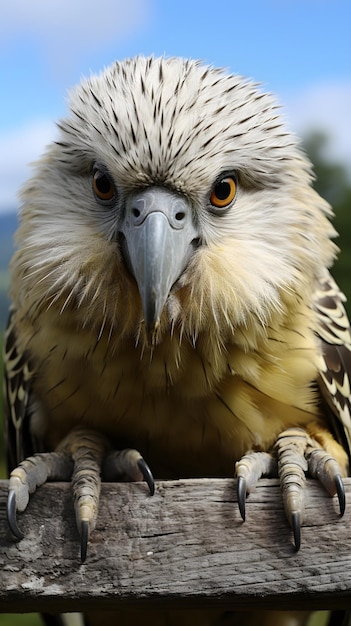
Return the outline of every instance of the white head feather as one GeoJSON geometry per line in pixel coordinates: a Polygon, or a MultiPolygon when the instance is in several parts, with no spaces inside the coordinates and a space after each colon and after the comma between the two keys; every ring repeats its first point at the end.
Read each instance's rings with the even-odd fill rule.
{"type": "Polygon", "coordinates": [[[331,264],[336,249],[330,240],[334,232],[326,217],[330,207],[312,190],[310,167],[293,136],[287,132],[273,99],[247,80],[188,60],[138,57],[111,66],[100,75],[84,81],[70,96],[70,115],[60,123],[61,135],[37,165],[36,172],[23,191],[23,222],[18,237],[20,248],[13,265],[18,277],[36,276],[36,282],[26,280],[14,299],[28,300],[28,312],[51,306],[59,311],[72,307],[81,323],[94,323],[100,328],[106,322],[121,333],[136,333],[142,315],[135,285],[124,268],[116,237],[117,227],[127,194],[138,188],[159,185],[185,195],[191,205],[201,236],[201,245],[168,300],[162,322],[164,331],[180,323],[183,332],[194,338],[213,321],[221,339],[241,325],[258,321],[261,326],[276,313],[285,314],[286,299],[307,298],[323,268],[331,264]],[[113,209],[105,210],[97,204],[92,192],[91,171],[94,162],[104,164],[113,179],[119,197],[113,209]],[[238,182],[237,198],[228,211],[220,216],[210,208],[209,198],[213,185],[223,172],[235,172],[238,182]]]}

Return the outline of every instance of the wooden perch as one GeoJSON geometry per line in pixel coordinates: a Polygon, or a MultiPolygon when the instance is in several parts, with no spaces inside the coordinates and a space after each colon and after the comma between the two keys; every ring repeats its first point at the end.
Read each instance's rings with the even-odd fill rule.
{"type": "Polygon", "coordinates": [[[351,608],[351,478],[345,481],[349,505],[343,518],[339,517],[336,498],[329,498],[316,481],[307,480],[305,518],[302,530],[302,546],[298,553],[294,552],[291,532],[284,515],[279,486],[276,480],[262,480],[247,500],[247,521],[243,524],[237,507],[234,480],[224,479],[158,481],[154,497],[150,497],[145,483],[131,484],[103,484],[97,525],[89,541],[87,563],[80,564],[78,535],[75,524],[69,484],[48,484],[40,488],[32,497],[27,511],[19,516],[19,525],[25,534],[24,540],[16,541],[7,530],[5,511],[7,481],[0,481],[0,509],[1,513],[0,548],[1,553],[0,588],[1,610],[5,612],[54,611],[78,611],[97,608],[110,609],[131,604],[146,608],[164,607],[171,608],[231,608],[320,609],[351,608]]]}

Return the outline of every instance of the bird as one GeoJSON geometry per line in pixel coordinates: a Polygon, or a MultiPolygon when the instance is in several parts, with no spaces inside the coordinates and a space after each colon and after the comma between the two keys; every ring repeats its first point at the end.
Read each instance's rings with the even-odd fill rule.
{"type": "Polygon", "coordinates": [[[145,480],[152,495],[156,478],[233,477],[235,467],[240,513],[245,520],[246,498],[261,476],[279,476],[286,515],[292,529],[295,549],[300,549],[306,475],[318,477],[331,496],[337,495],[342,515],[346,507],[343,479],[349,472],[351,433],[350,400],[351,337],[344,296],[329,272],[337,253],[331,207],[313,188],[313,169],[298,140],[289,130],[275,98],[251,80],[191,59],[140,56],[113,63],[100,74],[84,79],[70,94],[68,115],[58,123],[58,136],[46,149],[21,193],[20,221],[11,268],[11,311],[5,338],[5,413],[9,470],[8,521],[15,536],[23,537],[16,516],[26,509],[30,494],[48,479],[71,480],[83,562],[96,520],[101,479],[145,480]]]}

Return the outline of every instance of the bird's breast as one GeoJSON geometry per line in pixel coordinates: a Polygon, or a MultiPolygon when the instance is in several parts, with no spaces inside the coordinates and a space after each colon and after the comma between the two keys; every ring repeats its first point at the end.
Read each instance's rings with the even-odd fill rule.
{"type": "MultiPolygon", "coordinates": [[[[186,341],[181,342],[170,336],[152,351],[143,351],[131,339],[120,343],[114,350],[108,339],[101,337],[99,342],[89,340],[88,335],[82,332],[80,336],[72,336],[65,342],[53,343],[45,362],[38,370],[35,390],[46,417],[43,423],[50,424],[45,435],[47,447],[54,448],[75,425],[84,425],[98,429],[107,434],[114,448],[131,447],[137,448],[151,465],[156,476],[168,477],[189,476],[233,476],[235,461],[250,448],[267,449],[272,445],[277,433],[290,424],[306,424],[311,417],[310,413],[294,406],[285,406],[283,401],[270,397],[239,375],[228,364],[228,353],[223,352],[222,361],[213,363],[199,344],[195,347],[186,341]]],[[[40,331],[35,338],[40,342],[40,331]]]]}

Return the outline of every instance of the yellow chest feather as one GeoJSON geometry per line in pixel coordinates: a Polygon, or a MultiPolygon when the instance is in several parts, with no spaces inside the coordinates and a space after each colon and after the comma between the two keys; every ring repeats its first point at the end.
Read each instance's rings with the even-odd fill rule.
{"type": "Polygon", "coordinates": [[[144,350],[131,339],[113,344],[113,338],[102,335],[97,341],[88,330],[65,335],[65,342],[61,330],[45,324],[31,338],[31,352],[40,354],[43,342],[51,344],[45,363],[39,364],[35,387],[44,415],[49,416],[45,443],[53,448],[74,425],[88,425],[107,433],[114,447],[128,446],[139,449],[158,476],[224,476],[233,474],[235,461],[249,449],[269,449],[279,431],[292,424],[305,425],[317,413],[309,383],[315,378],[316,369],[313,363],[314,340],[295,339],[294,347],[287,330],[285,338],[272,336],[266,351],[248,351],[234,344],[213,353],[206,337],[199,337],[195,345],[177,335],[165,336],[162,342],[152,350],[144,350]],[[56,341],[55,332],[59,333],[60,341],[56,341]]]}

